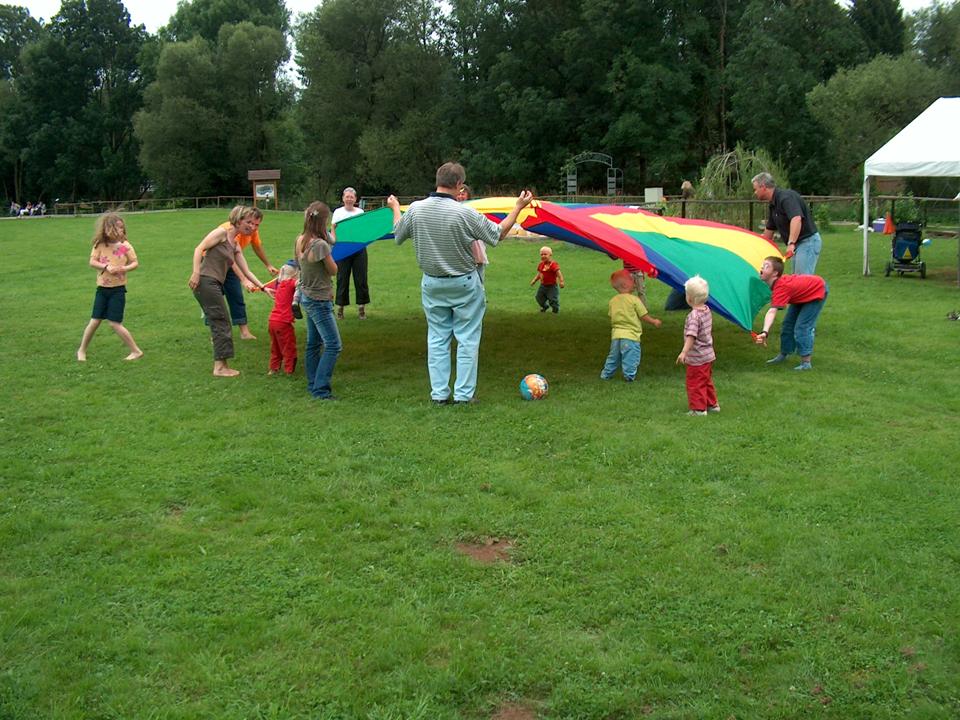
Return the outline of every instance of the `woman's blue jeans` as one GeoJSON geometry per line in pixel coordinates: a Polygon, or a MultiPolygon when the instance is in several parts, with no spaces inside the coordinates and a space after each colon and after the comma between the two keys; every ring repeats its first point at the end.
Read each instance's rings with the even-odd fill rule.
{"type": "Polygon", "coordinates": [[[304,312],[307,326],[307,335],[305,353],[305,369],[308,390],[314,397],[323,399],[332,397],[331,379],[338,357],[342,349],[341,339],[334,317],[332,301],[317,301],[305,295],[301,297],[301,306],[304,312]]]}

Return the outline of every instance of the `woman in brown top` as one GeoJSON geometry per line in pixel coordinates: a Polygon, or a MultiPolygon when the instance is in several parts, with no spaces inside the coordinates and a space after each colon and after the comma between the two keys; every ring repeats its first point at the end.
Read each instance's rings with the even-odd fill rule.
{"type": "Polygon", "coordinates": [[[298,236],[295,246],[295,258],[299,261],[301,272],[301,305],[305,315],[307,330],[305,353],[305,368],[308,390],[314,398],[325,400],[335,400],[331,384],[332,376],[342,345],[333,310],[332,277],[336,277],[338,268],[333,258],[327,227],[329,209],[323,202],[313,202],[305,210],[303,232],[298,236]]]}
{"type": "Polygon", "coordinates": [[[241,249],[235,240],[238,234],[250,235],[255,229],[254,207],[235,206],[229,216],[228,228],[219,227],[210,232],[195,249],[193,259],[193,270],[188,283],[208,320],[213,342],[213,376],[236,377],[240,372],[228,366],[228,361],[234,354],[231,326],[224,299],[223,284],[228,270],[232,268],[248,291],[265,290],[264,286],[249,269],[241,249]]]}

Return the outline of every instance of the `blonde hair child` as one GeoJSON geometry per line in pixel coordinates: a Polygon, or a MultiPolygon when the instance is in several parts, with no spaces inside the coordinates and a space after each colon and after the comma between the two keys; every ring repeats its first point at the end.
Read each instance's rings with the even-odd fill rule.
{"type": "Polygon", "coordinates": [[[701,416],[721,411],[712,379],[712,367],[716,357],[713,346],[712,329],[712,314],[706,303],[709,297],[709,287],[706,280],[697,275],[688,279],[684,285],[687,303],[691,308],[684,325],[684,345],[675,362],[686,366],[686,388],[688,400],[688,415],[701,416]]]}
{"type": "Polygon", "coordinates": [[[139,263],[133,247],[127,239],[125,224],[122,218],[114,213],[107,213],[100,216],[96,222],[89,262],[90,267],[98,270],[97,287],[91,318],[83,333],[80,345],[76,354],[78,361],[84,362],[89,344],[103,320],[107,320],[112,328],[131,351],[124,360],[132,361],[141,358],[143,354],[131,334],[122,324],[125,310],[126,274],[138,267],[139,263]]]}
{"type": "Polygon", "coordinates": [[[275,284],[274,306],[268,318],[268,327],[271,343],[271,349],[268,374],[273,375],[279,372],[282,366],[285,373],[289,376],[294,373],[297,360],[297,342],[294,326],[295,319],[292,307],[292,301],[299,278],[299,265],[292,259],[282,266],[275,284]]]}
{"type": "Polygon", "coordinates": [[[540,308],[540,312],[546,312],[549,304],[554,314],[559,312],[559,288],[565,288],[565,282],[559,266],[553,259],[553,251],[548,245],[540,248],[540,262],[537,267],[537,273],[530,283],[531,286],[538,282],[541,282],[536,294],[536,300],[540,308]]]}

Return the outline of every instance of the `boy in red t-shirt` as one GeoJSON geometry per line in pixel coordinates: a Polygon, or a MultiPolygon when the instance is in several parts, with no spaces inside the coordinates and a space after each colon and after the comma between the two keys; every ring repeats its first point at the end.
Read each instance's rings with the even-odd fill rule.
{"type": "Polygon", "coordinates": [[[546,312],[548,305],[552,308],[553,313],[559,313],[559,288],[565,288],[563,276],[559,266],[552,258],[552,250],[549,246],[545,246],[540,249],[541,262],[537,265],[537,273],[530,283],[531,286],[540,281],[540,286],[536,294],[536,300],[540,307],[540,312],[546,312]]]}
{"type": "Polygon", "coordinates": [[[756,343],[764,345],[779,309],[787,308],[781,330],[779,354],[767,361],[767,364],[781,364],[791,353],[797,352],[802,362],[793,369],[800,371],[812,370],[811,360],[816,323],[827,297],[829,289],[824,279],[816,275],[783,275],[784,266],[781,258],[773,256],[764,259],[760,271],[760,277],[771,289],[771,306],[764,318],[762,331],[756,335],[756,343]]]}

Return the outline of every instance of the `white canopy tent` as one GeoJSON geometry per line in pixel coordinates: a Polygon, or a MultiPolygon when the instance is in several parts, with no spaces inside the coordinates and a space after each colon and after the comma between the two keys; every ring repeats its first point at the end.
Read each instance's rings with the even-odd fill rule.
{"type": "Polygon", "coordinates": [[[938,99],[887,143],[864,162],[863,197],[863,274],[869,276],[868,245],[870,177],[879,176],[908,177],[960,177],[960,96],[938,99]]]}

